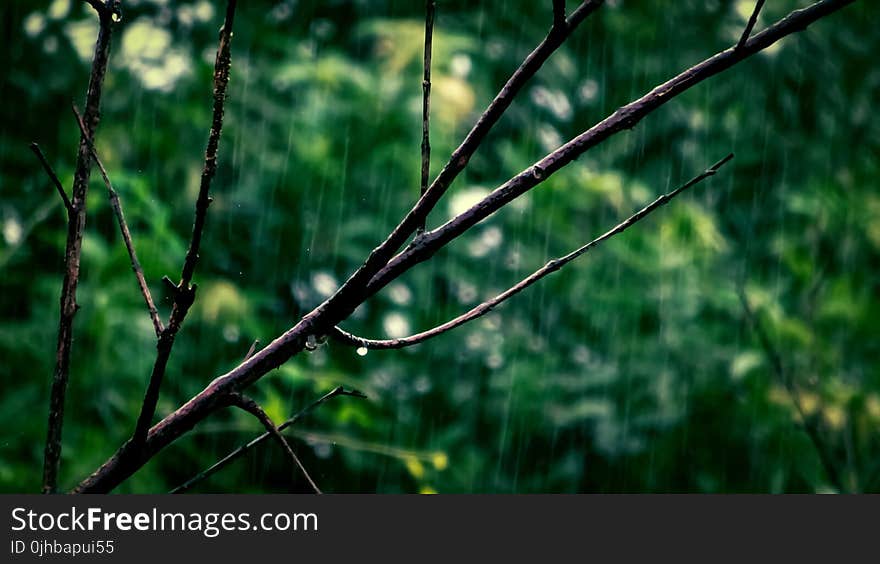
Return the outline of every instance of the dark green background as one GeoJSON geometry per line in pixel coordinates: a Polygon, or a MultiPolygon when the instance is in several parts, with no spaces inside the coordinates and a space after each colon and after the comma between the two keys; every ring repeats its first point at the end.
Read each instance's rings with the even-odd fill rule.
{"type": "MultiPolygon", "coordinates": [[[[336,398],[294,429],[294,446],[325,492],[836,492],[741,306],[736,287],[743,285],[838,470],[845,490],[880,491],[880,323],[880,196],[877,186],[880,122],[874,113],[880,89],[878,5],[866,0],[848,8],[676,98],[635,127],[595,149],[360,307],[345,328],[373,338],[431,327],[495,294],[554,257],[575,248],[731,151],[737,158],[716,177],[481,320],[415,348],[365,355],[331,343],[270,373],[251,391],[277,422],[339,383],[364,390],[370,399],[336,398]]],[[[158,411],[164,415],[237,363],[255,338],[265,343],[290,326],[356,267],[410,206],[418,192],[423,19],[421,1],[240,1],[226,124],[197,282],[200,292],[175,348],[158,411]]],[[[38,491],[56,332],[66,226],[61,204],[27,145],[38,140],[69,189],[78,135],[68,104],[82,101],[97,21],[83,1],[12,1],[2,3],[0,110],[0,491],[38,491]]],[[[96,146],[117,185],[149,283],[167,316],[162,276],[177,277],[187,244],[210,117],[211,69],[223,2],[128,1],[113,46],[96,146]]],[[[639,2],[618,0],[593,15],[532,80],[430,218],[432,226],[644,91],[737,41],[753,2],[639,2]]],[[[131,432],[155,352],[152,331],[99,177],[92,176],[62,462],[62,484],[70,487],[100,464],[131,432]]],[[[432,136],[435,174],[508,75],[550,27],[550,0],[439,1],[436,27],[432,136]]],[[[260,430],[258,421],[226,411],[213,417],[167,449],[117,491],[164,492],[260,430]]],[[[304,491],[305,485],[278,448],[268,444],[204,483],[198,491],[245,492],[304,491]]],[[[757,30],[806,2],[781,0],[766,5],[757,30]]]]}

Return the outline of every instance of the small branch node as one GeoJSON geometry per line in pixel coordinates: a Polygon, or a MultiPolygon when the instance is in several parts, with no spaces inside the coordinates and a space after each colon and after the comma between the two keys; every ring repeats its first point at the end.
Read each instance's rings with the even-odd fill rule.
{"type": "Polygon", "coordinates": [[[236,392],[229,395],[228,400],[230,405],[237,407],[249,413],[257,418],[271,435],[277,440],[303,474],[316,494],[322,493],[288,442],[281,433],[280,430],[257,402],[246,396],[236,392]]]}
{"type": "Polygon", "coordinates": [[[736,51],[741,50],[746,44],[756,23],[760,12],[766,0],[758,0],[739,40],[735,48],[736,51]]]}

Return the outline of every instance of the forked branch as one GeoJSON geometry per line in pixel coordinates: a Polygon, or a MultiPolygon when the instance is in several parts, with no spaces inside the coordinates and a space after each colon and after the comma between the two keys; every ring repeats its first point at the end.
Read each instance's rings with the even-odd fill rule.
{"type": "Polygon", "coordinates": [[[333,296],[306,315],[293,327],[229,372],[216,378],[202,391],[150,429],[143,441],[138,457],[127,456],[125,446],[77,487],[75,492],[96,492],[109,491],[141,467],[146,461],[196,425],[215,410],[224,406],[224,398],[245,388],[304,349],[310,337],[327,334],[370,296],[413,266],[429,258],[439,249],[475,224],[518,196],[535,187],[590,148],[619,132],[633,127],[648,114],[698,83],[725,70],[791,34],[802,30],[812,23],[850,4],[855,0],[822,0],[805,9],[795,11],[745,42],[740,50],[732,47],[694,66],[613,114],[494,191],[478,204],[442,226],[418,237],[398,256],[392,255],[416,230],[476,149],[491,127],[509,105],[516,93],[581,20],[598,7],[601,2],[583,2],[570,14],[562,31],[552,32],[514,74],[423,196],[392,232],[333,296]]]}
{"type": "MultiPolygon", "coordinates": [[[[214,474],[232,462],[244,456],[252,449],[266,440],[272,437],[272,433],[268,431],[248,442],[242,445],[207,468],[191,478],[181,485],[170,491],[170,494],[183,493],[214,474]]],[[[366,399],[366,395],[359,391],[346,389],[341,385],[311,403],[278,426],[278,430],[282,431],[293,425],[323,403],[337,396],[348,396],[366,399]]]]}
{"type": "Polygon", "coordinates": [[[748,20],[745,28],[736,47],[738,49],[742,48],[742,47],[749,38],[756,23],[761,10],[766,0],[758,0],[748,20]]]}
{"type": "Polygon", "coordinates": [[[811,23],[855,1],[851,0],[825,0],[803,9],[794,11],[762,32],[752,37],[739,50],[735,45],[695,65],[637,99],[620,108],[602,121],[549,154],[499,187],[470,208],[441,226],[424,234],[386,264],[368,283],[364,299],[374,294],[414,265],[430,258],[440,249],[478,223],[518,197],[542,183],[553,174],[576,159],[585,152],[623,130],[632,128],[647,115],[694,86],[770,46],[787,35],[803,30],[811,23]]]}
{"type": "Polygon", "coordinates": [[[263,425],[267,431],[284,449],[288,455],[303,474],[315,493],[321,494],[322,493],[311,477],[302,463],[278,428],[257,402],[250,398],[241,394],[236,393],[229,396],[230,405],[237,407],[255,416],[263,425]]]}
{"type": "Polygon", "coordinates": [[[373,340],[360,337],[335,327],[330,334],[336,340],[348,345],[370,349],[398,349],[417,344],[442,334],[485,315],[503,302],[519,293],[548,275],[558,270],[603,242],[621,233],[687,189],[703,180],[716,174],[719,168],[731,160],[734,155],[730,154],[675,190],[662,195],[602,235],[564,256],[551,260],[523,280],[489,300],[482,303],[463,314],[443,324],[423,332],[407,337],[384,340],[373,340]]]}
{"type": "Polygon", "coordinates": [[[540,44],[529,54],[504,85],[459,146],[453,153],[437,177],[414,206],[381,244],[372,251],[364,263],[319,309],[334,317],[347,317],[361,301],[364,287],[416,230],[424,224],[429,214],[452,183],[466,166],[472,156],[524,86],[582,22],[603,4],[603,0],[585,0],[576,8],[562,26],[554,26],[540,44]]]}
{"type": "Polygon", "coordinates": [[[565,15],[565,0],[553,0],[553,23],[554,27],[558,27],[564,25],[566,16],[565,15]]]}
{"type": "Polygon", "coordinates": [[[79,307],[76,300],[79,277],[82,240],[85,227],[87,194],[91,171],[90,144],[100,121],[100,106],[103,84],[106,73],[114,18],[111,16],[118,10],[119,0],[109,0],[98,7],[94,5],[99,15],[99,30],[94,52],[85,104],[85,130],[81,133],[70,200],[63,196],[68,210],[68,224],[65,251],[65,271],[60,300],[60,315],[55,364],[51,389],[46,441],[45,445],[42,490],[44,494],[56,492],[62,444],[62,433],[66,393],[69,376],[73,331],[73,319],[79,307]]]}
{"type": "Polygon", "coordinates": [[[219,34],[219,41],[215,60],[213,82],[213,106],[212,121],[195,209],[195,216],[190,244],[183,265],[180,281],[172,290],[173,300],[172,311],[167,325],[160,334],[155,361],[131,442],[137,447],[143,444],[154,416],[161,387],[176,336],[195,298],[197,285],[191,283],[197,261],[208,208],[212,200],[209,194],[211,185],[216,172],[219,143],[222,131],[225,105],[231,65],[231,43],[236,5],[236,0],[228,0],[224,23],[219,34]]]}
{"type": "MultiPolygon", "coordinates": [[[[105,167],[99,158],[93,143],[89,139],[89,146],[92,158],[97,166],[107,189],[110,204],[115,216],[130,259],[131,266],[136,278],[142,295],[145,301],[157,338],[162,334],[163,326],[144,275],[143,269],[138,260],[129,228],[125,219],[120,200],[116,191],[113,187],[105,167]]],[[[76,106],[72,104],[72,110],[81,132],[85,134],[86,130],[84,122],[76,106]]]]}

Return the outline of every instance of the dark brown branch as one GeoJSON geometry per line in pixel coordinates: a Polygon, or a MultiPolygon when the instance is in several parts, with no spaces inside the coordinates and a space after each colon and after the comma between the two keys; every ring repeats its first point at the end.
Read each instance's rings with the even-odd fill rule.
{"type": "Polygon", "coordinates": [[[802,30],[815,21],[851,3],[856,0],[825,0],[803,9],[795,11],[762,32],[752,37],[739,49],[733,46],[701,62],[655,88],[640,98],[620,108],[607,118],[551,153],[498,188],[472,207],[438,228],[425,233],[389,262],[372,278],[367,287],[366,297],[371,296],[391,281],[416,264],[430,258],[441,248],[484,219],[541,183],[584,153],[615,134],[633,127],[647,115],[697,84],[727,69],[788,35],[802,30]]]}
{"type": "MultiPolygon", "coordinates": [[[[130,259],[131,266],[148,309],[149,314],[153,323],[155,332],[157,337],[161,335],[163,327],[160,317],[145,279],[143,269],[138,260],[129,229],[126,222],[119,197],[110,180],[106,169],[97,154],[95,147],[90,141],[89,145],[92,158],[97,166],[107,189],[110,204],[118,223],[122,237],[130,259]]],[[[72,110],[82,133],[86,133],[85,124],[75,105],[72,105],[72,110]]]]}
{"type": "MultiPolygon", "coordinates": [[[[422,85],[423,91],[421,161],[421,177],[420,198],[423,197],[428,188],[430,168],[430,139],[429,130],[430,114],[431,80],[432,50],[434,21],[436,4],[434,0],[426,0],[425,34],[424,43],[423,78],[422,85]]],[[[425,224],[423,220],[416,233],[424,232],[425,224]]]]}
{"type": "MultiPolygon", "coordinates": [[[[434,185],[441,186],[439,177],[407,217],[346,283],[348,290],[339,292],[306,315],[296,324],[246,361],[215,379],[199,393],[151,428],[138,456],[130,456],[126,447],[121,448],[90,476],[83,480],[73,491],[79,493],[96,493],[109,491],[135,472],[153,456],[220,407],[226,395],[244,389],[303,350],[309,335],[323,335],[349,316],[352,311],[368,297],[415,264],[430,257],[440,247],[437,243],[438,229],[425,234],[406,250],[371,277],[368,287],[364,276],[383,265],[389,248],[394,248],[402,233],[411,233],[436,201],[437,191],[432,192],[434,185]]],[[[624,108],[565,146],[564,156],[554,153],[550,172],[556,171],[591,146],[636,123],[652,111],[697,83],[724,70],[781,39],[846,6],[855,0],[824,0],[804,9],[796,11],[748,40],[742,50],[733,53],[731,48],[693,67],[678,77],[657,88],[644,98],[624,108]]],[[[542,176],[543,169],[531,167],[527,177],[542,176]]],[[[520,178],[515,185],[518,190],[533,187],[520,178]]],[[[566,23],[569,29],[575,16],[573,12],[566,23]]],[[[582,4],[580,9],[589,9],[593,4],[582,4]]],[[[503,191],[505,199],[511,193],[503,191]]]]}
{"type": "Polygon", "coordinates": [[[565,14],[565,0],[553,0],[553,24],[554,28],[564,25],[566,17],[565,14]]]}
{"type": "Polygon", "coordinates": [[[68,383],[73,332],[73,319],[79,307],[76,301],[76,295],[79,278],[82,239],[85,226],[87,194],[91,170],[91,161],[89,147],[99,123],[102,89],[108,63],[113,20],[106,9],[99,12],[99,30],[94,52],[85,104],[85,116],[86,132],[81,133],[75,168],[71,199],[69,203],[68,224],[65,252],[65,271],[60,301],[60,315],[55,367],[50,395],[47,435],[45,447],[42,490],[45,494],[56,491],[62,444],[62,432],[66,391],[68,383]]]}
{"type": "Polygon", "coordinates": [[[141,445],[145,439],[153,419],[162,383],[175,338],[195,298],[197,285],[190,284],[196,266],[208,208],[212,200],[209,195],[211,184],[216,172],[217,157],[222,130],[225,104],[231,64],[231,43],[236,4],[236,0],[228,0],[224,24],[220,31],[218,47],[215,60],[213,83],[213,106],[212,121],[195,209],[195,217],[190,245],[185,258],[180,280],[173,293],[173,304],[168,324],[159,336],[156,358],[132,439],[134,445],[141,445]]]}
{"type": "Polygon", "coordinates": [[[57,175],[48,162],[45,156],[37,143],[33,142],[30,146],[31,149],[35,154],[42,165],[47,175],[50,179],[61,197],[68,215],[69,216],[74,212],[70,201],[57,175]]]}
{"type": "Polygon", "coordinates": [[[407,337],[385,340],[373,340],[360,337],[347,332],[335,326],[330,335],[344,344],[371,349],[396,349],[414,345],[440,335],[464,324],[484,316],[503,302],[519,293],[587,252],[604,241],[624,231],[690,187],[717,173],[718,169],[733,158],[733,154],[729,154],[697,176],[678,188],[661,196],[602,235],[564,256],[551,260],[523,280],[489,300],[478,305],[467,312],[443,324],[423,332],[407,337]]]}
{"type": "Polygon", "coordinates": [[[108,7],[103,0],[84,0],[100,15],[106,14],[108,7]]]}
{"type": "Polygon", "coordinates": [[[218,149],[222,131],[229,77],[231,66],[231,43],[236,5],[236,0],[228,0],[224,24],[220,31],[219,43],[214,66],[213,116],[205,156],[205,160],[201,178],[190,245],[186,255],[181,275],[180,288],[187,288],[193,276],[197,261],[208,208],[212,200],[209,195],[211,184],[216,173],[218,149]]]}
{"type": "MultiPolygon", "coordinates": [[[[272,436],[269,431],[242,445],[212,465],[169,492],[170,494],[184,493],[205,479],[211,476],[232,462],[243,456],[252,449],[272,436]]],[[[278,426],[278,430],[282,431],[297,422],[323,403],[337,396],[350,396],[364,399],[368,396],[357,390],[348,390],[340,386],[311,403],[278,426]]]]}
{"type": "Polygon", "coordinates": [[[230,405],[237,407],[255,416],[263,425],[267,431],[284,449],[305,477],[315,493],[321,494],[322,492],[311,477],[302,463],[278,428],[257,402],[246,396],[236,393],[229,396],[230,405]]]}
{"type": "Polygon", "coordinates": [[[748,40],[755,25],[760,12],[766,0],[758,0],[751,15],[736,47],[736,49],[741,49],[746,42],[748,40]]]}
{"type": "Polygon", "coordinates": [[[773,373],[784,387],[789,395],[791,401],[799,415],[804,430],[816,451],[829,479],[839,492],[848,492],[831,452],[821,434],[816,418],[807,414],[804,410],[801,403],[799,390],[793,379],[784,366],[781,355],[777,349],[760,319],[752,310],[742,285],[737,288],[742,308],[747,321],[754,331],[769,362],[773,373]]]}
{"type": "Polygon", "coordinates": [[[97,12],[100,17],[107,18],[116,24],[122,20],[121,0],[83,0],[87,3],[97,12]]]}
{"type": "Polygon", "coordinates": [[[514,72],[484,112],[425,193],[382,243],[372,251],[362,266],[323,304],[316,311],[327,311],[332,317],[346,317],[364,299],[360,296],[366,283],[391,259],[394,254],[419,227],[425,223],[428,215],[458,175],[466,166],[469,160],[524,86],[546,61],[565,41],[584,19],[603,4],[603,0],[585,0],[574,10],[563,26],[554,28],[514,72]]]}

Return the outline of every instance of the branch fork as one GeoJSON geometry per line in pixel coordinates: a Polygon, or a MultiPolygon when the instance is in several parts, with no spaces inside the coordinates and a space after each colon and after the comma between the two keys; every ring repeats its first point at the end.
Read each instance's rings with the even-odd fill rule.
{"type": "MultiPolygon", "coordinates": [[[[697,64],[625,106],[507,181],[471,208],[437,228],[419,235],[426,219],[521,90],[586,17],[602,6],[602,0],[583,0],[566,18],[564,1],[553,0],[553,25],[549,33],[511,76],[431,184],[422,183],[422,195],[397,226],[330,298],[306,315],[298,323],[224,375],[213,380],[206,388],[150,429],[159,390],[176,333],[194,297],[195,285],[191,285],[206,215],[211,181],[216,171],[217,155],[229,69],[229,53],[235,0],[228,0],[225,24],[220,35],[214,74],[214,110],[190,245],[178,284],[165,282],[174,289],[174,305],[170,319],[159,340],[157,357],[134,437],[134,455],[126,445],[73,491],[80,492],[108,492],[139,469],[146,461],[218,409],[233,404],[252,413],[262,421],[269,436],[277,436],[277,429],[258,407],[239,393],[310,345],[309,336],[339,333],[332,328],[349,317],[355,308],[413,266],[425,260],[491,214],[538,185],[591,148],[629,128],[676,96],[816,21],[848,5],[855,0],[823,0],[791,14],[752,37],[749,26],[737,44],[697,64]]],[[[732,154],[673,192],[664,195],[601,236],[565,256],[553,260],[511,289],[459,318],[478,315],[583,254],[606,239],[615,236],[693,184],[716,173],[732,154]]],[[[423,132],[427,130],[427,113],[423,111],[423,132]]],[[[87,112],[86,122],[94,132],[87,112]]],[[[422,150],[423,165],[428,153],[422,150]]],[[[75,190],[72,205],[78,204],[75,190]]],[[[88,145],[83,141],[80,155],[88,145]]]]}

